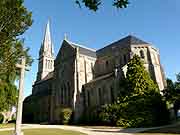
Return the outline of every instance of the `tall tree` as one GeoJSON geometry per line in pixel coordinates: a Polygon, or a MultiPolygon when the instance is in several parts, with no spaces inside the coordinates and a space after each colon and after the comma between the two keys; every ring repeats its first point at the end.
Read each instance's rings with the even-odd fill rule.
{"type": "MultiPolygon", "coordinates": [[[[76,3],[81,7],[82,4],[86,5],[84,6],[86,7],[90,9],[91,10],[96,11],[100,8],[99,7],[102,3],[102,1],[105,2],[106,0],[75,0],[76,3]]],[[[128,6],[129,2],[129,0],[112,0],[112,5],[117,8],[126,8],[128,6]]]]}
{"type": "Polygon", "coordinates": [[[23,34],[29,27],[32,23],[32,18],[31,20],[32,13],[27,10],[24,6],[23,4],[23,0],[1,0],[0,3],[0,39],[0,44],[1,46],[12,40],[16,39],[17,37],[18,36],[23,34]]]}
{"type": "Polygon", "coordinates": [[[23,0],[0,0],[0,52],[0,96],[0,106],[1,110],[0,111],[5,110],[7,110],[11,105],[15,104],[15,102],[17,90],[14,84],[15,81],[19,73],[15,65],[20,62],[21,57],[24,56],[27,58],[27,63],[25,64],[29,65],[32,63],[32,59],[28,53],[29,49],[24,47],[24,40],[20,38],[20,34],[21,35],[31,26],[32,22],[32,13],[27,10],[24,6],[23,4],[23,0]]]}
{"type": "Polygon", "coordinates": [[[167,79],[167,87],[163,92],[164,97],[168,105],[171,105],[169,106],[170,108],[172,104],[173,106],[173,108],[175,112],[175,113],[177,117],[177,113],[180,108],[180,74],[179,72],[176,76],[176,80],[175,82],[171,81],[173,80],[167,79]]]}
{"type": "Polygon", "coordinates": [[[132,60],[128,63],[127,73],[126,76],[127,86],[126,90],[127,89],[133,93],[136,94],[136,93],[139,94],[144,94],[152,90],[155,91],[159,92],[159,90],[157,86],[151,78],[148,72],[145,68],[143,64],[143,63],[139,57],[140,56],[135,55],[132,60]]]}
{"type": "Polygon", "coordinates": [[[167,81],[167,85],[166,89],[163,90],[163,95],[166,101],[170,104],[174,104],[174,101],[175,103],[177,93],[176,92],[175,84],[171,79],[167,78],[166,83],[167,81]]]}

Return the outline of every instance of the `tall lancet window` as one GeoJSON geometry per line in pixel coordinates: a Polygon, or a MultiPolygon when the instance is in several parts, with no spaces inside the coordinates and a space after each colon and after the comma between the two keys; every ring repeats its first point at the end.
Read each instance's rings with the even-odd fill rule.
{"type": "Polygon", "coordinates": [[[140,50],[140,56],[143,60],[145,57],[143,50],[140,50]]]}

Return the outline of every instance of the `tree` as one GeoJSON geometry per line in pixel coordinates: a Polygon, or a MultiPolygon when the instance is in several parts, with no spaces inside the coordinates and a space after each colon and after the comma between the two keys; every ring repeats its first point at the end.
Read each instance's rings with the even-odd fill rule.
{"type": "Polygon", "coordinates": [[[163,100],[157,85],[154,82],[145,68],[139,56],[135,55],[130,61],[127,65],[128,66],[127,71],[126,77],[124,83],[125,84],[124,89],[127,91],[126,94],[120,95],[118,99],[115,103],[102,107],[102,113],[100,113],[100,119],[102,119],[106,122],[115,123],[119,126],[130,127],[142,127],[157,126],[165,124],[167,124],[168,120],[168,111],[166,107],[166,103],[163,100]]]}
{"type": "Polygon", "coordinates": [[[27,65],[31,65],[32,61],[32,60],[29,54],[28,55],[29,48],[24,48],[24,40],[20,38],[20,34],[21,35],[31,26],[32,22],[32,13],[27,10],[24,6],[23,4],[23,0],[1,0],[0,3],[0,55],[0,94],[1,92],[0,101],[1,111],[7,110],[11,106],[15,104],[15,102],[17,94],[17,89],[14,84],[14,83],[17,78],[19,74],[18,70],[16,68],[16,63],[19,63],[22,56],[25,56],[27,60],[27,65]]]}
{"type": "Polygon", "coordinates": [[[126,79],[127,88],[125,88],[129,90],[134,94],[141,94],[150,93],[148,92],[152,90],[158,92],[159,92],[159,90],[157,86],[151,78],[148,72],[145,68],[142,61],[141,60],[139,56],[135,55],[128,64],[127,66],[128,66],[127,70],[126,79]]]}
{"type": "Polygon", "coordinates": [[[0,44],[1,46],[8,43],[9,42],[16,39],[17,37],[18,36],[23,34],[29,27],[32,23],[32,18],[31,20],[32,13],[27,11],[27,10],[23,5],[23,0],[1,0],[0,3],[0,35],[1,39],[0,40],[0,44]]]}
{"type": "MultiPolygon", "coordinates": [[[[168,105],[174,105],[173,106],[173,108],[175,112],[175,113],[177,117],[177,113],[180,108],[180,74],[179,72],[176,76],[176,80],[175,82],[171,81],[173,80],[167,79],[167,88],[163,91],[163,95],[168,105]]],[[[171,106],[169,106],[170,109],[171,106]]]]}
{"type": "Polygon", "coordinates": [[[17,96],[17,89],[15,85],[13,84],[1,81],[0,84],[0,112],[7,110],[8,110],[13,106],[15,105],[17,96]]]}
{"type": "MultiPolygon", "coordinates": [[[[86,6],[84,7],[86,7],[90,9],[90,10],[97,11],[98,10],[100,5],[102,4],[102,0],[78,0],[74,1],[79,5],[80,8],[82,3],[86,6]]],[[[112,3],[112,5],[117,8],[126,8],[128,6],[129,2],[129,0],[112,0],[113,5],[112,3]]]]}
{"type": "Polygon", "coordinates": [[[176,90],[175,86],[176,88],[175,84],[171,79],[167,78],[166,83],[167,81],[167,85],[166,89],[163,90],[163,95],[165,99],[168,103],[169,104],[174,104],[174,101],[175,103],[177,92],[176,94],[176,90]]]}
{"type": "Polygon", "coordinates": [[[27,62],[29,65],[31,62],[30,57],[28,57],[28,50],[30,49],[25,49],[23,46],[23,40],[18,37],[23,34],[31,25],[32,23],[32,18],[31,20],[32,13],[27,11],[27,10],[23,5],[23,0],[1,0],[0,3],[0,38],[0,55],[1,53],[0,60],[1,65],[0,68],[0,76],[3,76],[4,78],[4,74],[8,76],[14,72],[14,70],[10,70],[15,68],[15,63],[19,61],[20,57],[23,55],[27,56],[28,61],[27,62]],[[11,73],[9,72],[12,71],[11,73]]]}

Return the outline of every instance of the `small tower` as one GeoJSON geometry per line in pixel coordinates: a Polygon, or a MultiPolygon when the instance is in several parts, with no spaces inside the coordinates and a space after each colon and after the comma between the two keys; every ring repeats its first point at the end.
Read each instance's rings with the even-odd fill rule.
{"type": "Polygon", "coordinates": [[[49,73],[53,71],[54,69],[54,53],[53,44],[51,39],[50,28],[50,24],[49,19],[45,29],[45,33],[44,38],[42,42],[41,47],[39,51],[39,59],[38,59],[39,61],[38,66],[37,81],[39,81],[45,78],[48,74],[49,73]]]}

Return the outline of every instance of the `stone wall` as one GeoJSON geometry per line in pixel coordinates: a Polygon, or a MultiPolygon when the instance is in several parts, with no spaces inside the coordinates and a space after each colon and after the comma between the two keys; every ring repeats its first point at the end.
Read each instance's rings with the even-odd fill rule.
{"type": "Polygon", "coordinates": [[[26,98],[23,103],[23,122],[33,122],[40,123],[44,122],[48,123],[50,120],[50,107],[51,101],[52,83],[52,78],[38,83],[35,83],[33,86],[33,91],[32,95],[26,98]]]}
{"type": "Polygon", "coordinates": [[[76,50],[65,41],[62,44],[62,46],[55,61],[55,73],[53,85],[53,92],[52,97],[53,95],[52,102],[53,102],[52,107],[53,105],[52,114],[52,121],[60,121],[58,109],[59,111],[61,108],[68,107],[73,109],[74,103],[74,92],[75,90],[74,85],[75,81],[74,83],[75,62],[76,54],[76,50]]]}
{"type": "Polygon", "coordinates": [[[149,45],[133,45],[132,44],[131,49],[133,55],[131,57],[136,54],[136,55],[140,56],[141,59],[144,63],[145,68],[148,70],[152,78],[158,85],[160,90],[163,90],[165,87],[166,86],[165,81],[165,77],[164,77],[160,62],[160,58],[158,50],[153,47],[149,45]]]}

